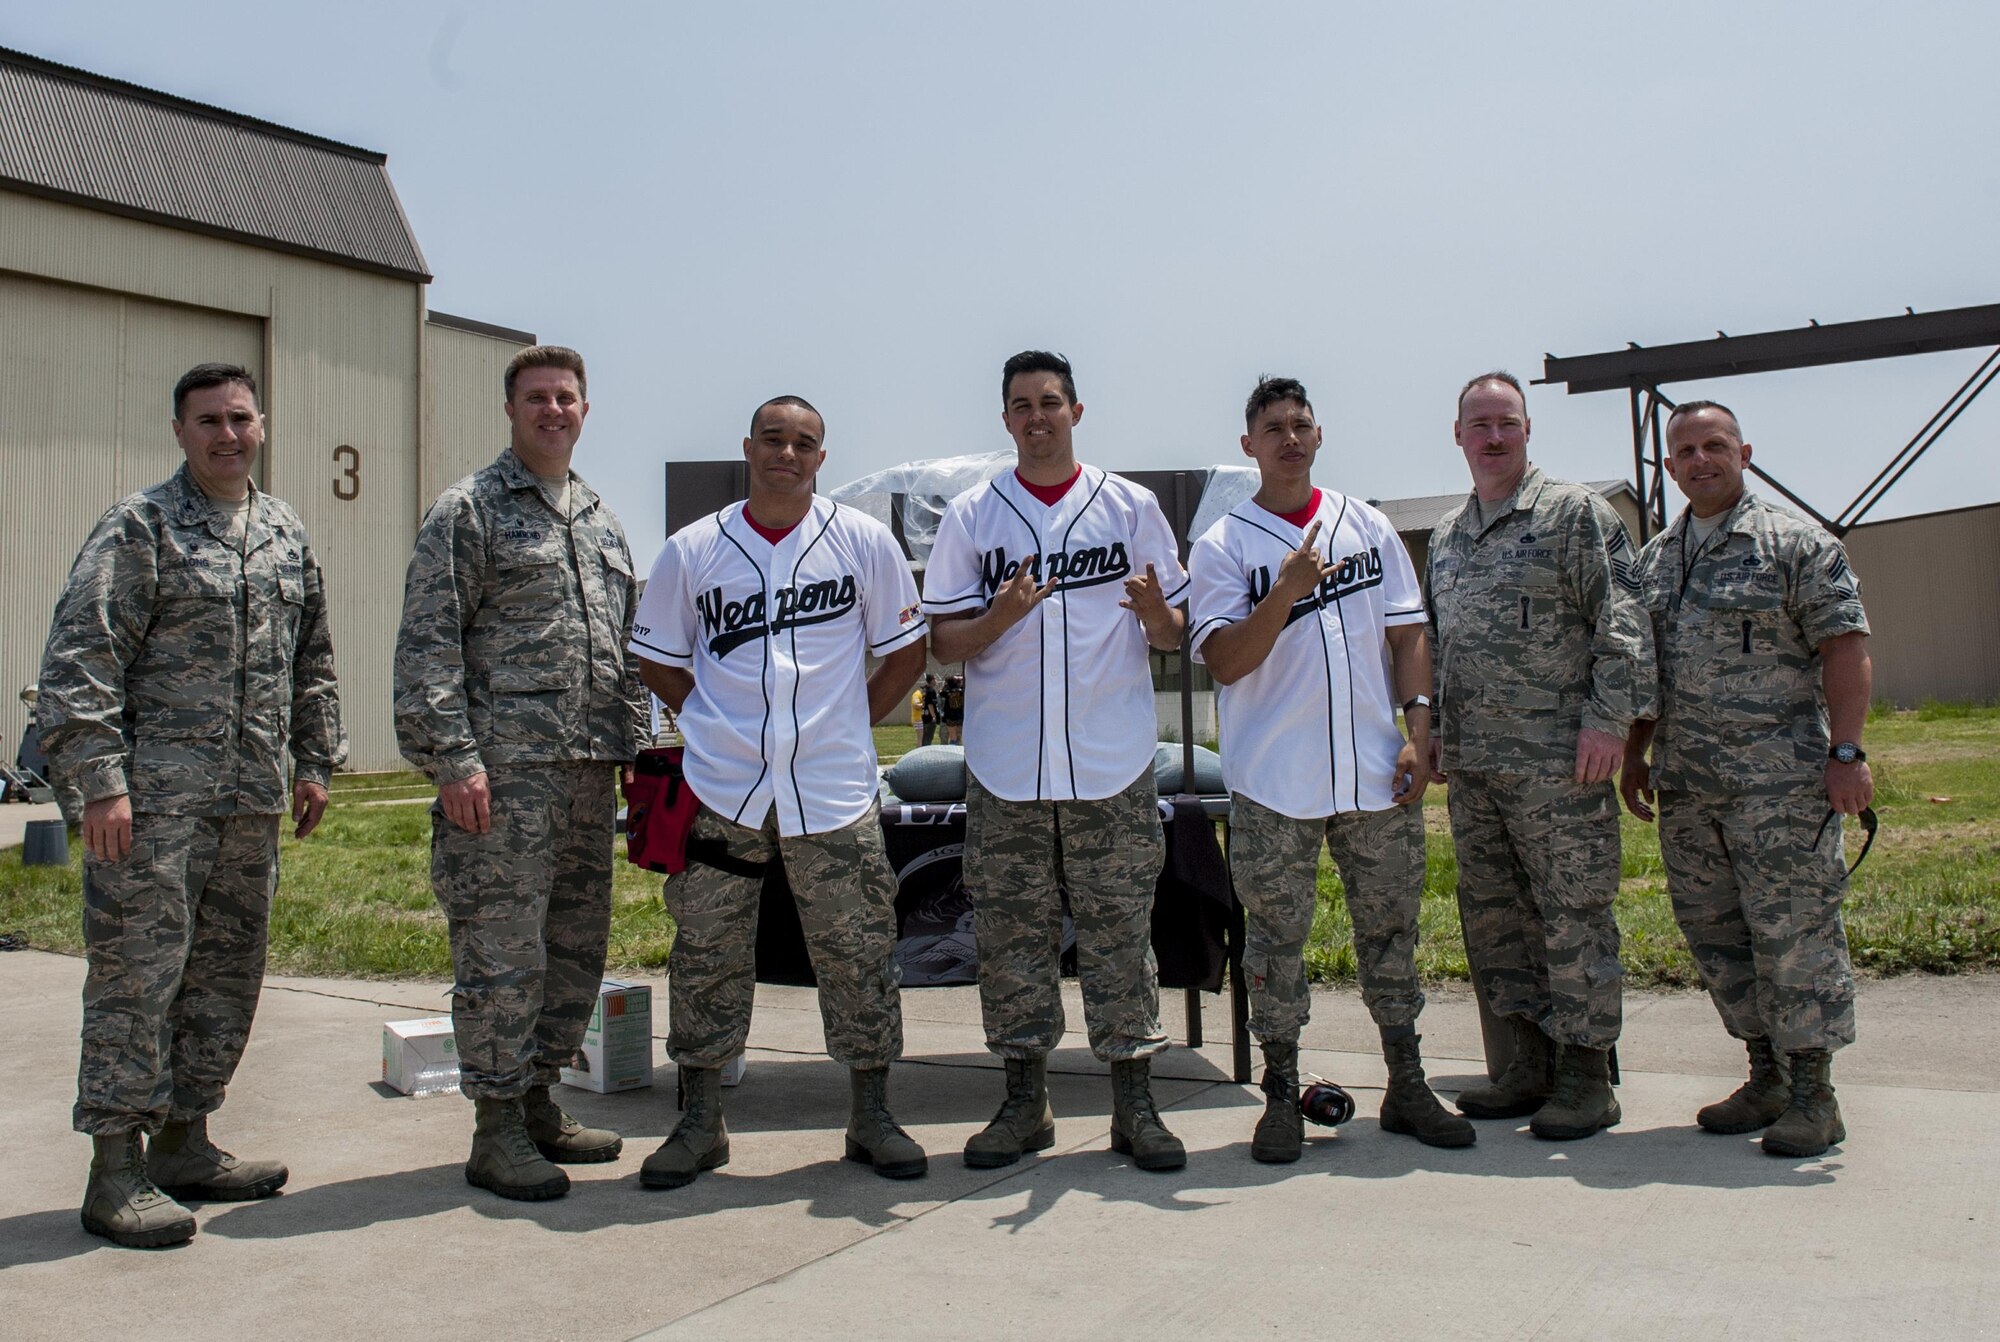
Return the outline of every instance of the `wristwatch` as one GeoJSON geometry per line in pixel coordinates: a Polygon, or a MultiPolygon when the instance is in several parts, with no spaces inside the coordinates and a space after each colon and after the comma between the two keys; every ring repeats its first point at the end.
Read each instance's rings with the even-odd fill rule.
{"type": "Polygon", "coordinates": [[[1430,697],[1422,694],[1418,694],[1402,705],[1402,711],[1406,715],[1416,707],[1432,708],[1430,697]]]}
{"type": "Polygon", "coordinates": [[[1830,760],[1844,764],[1849,764],[1866,761],[1868,755],[1854,742],[1842,742],[1833,746],[1829,752],[1830,760]]]}

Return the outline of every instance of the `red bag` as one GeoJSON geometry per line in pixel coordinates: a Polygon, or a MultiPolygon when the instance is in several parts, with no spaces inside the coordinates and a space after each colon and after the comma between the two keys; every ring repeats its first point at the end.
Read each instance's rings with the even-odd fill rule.
{"type": "Polygon", "coordinates": [[[739,876],[764,877],[769,865],[730,857],[725,841],[690,839],[702,803],[685,781],[682,766],[683,746],[641,749],[634,763],[634,782],[626,790],[627,809],[626,824],[628,862],[667,875],[681,874],[691,860],[739,876]]]}
{"type": "Polygon", "coordinates": [[[659,873],[678,874],[686,869],[687,841],[700,807],[699,800],[687,785],[682,772],[683,747],[664,747],[641,750],[634,763],[634,783],[626,790],[627,806],[626,832],[628,861],[659,873]]]}

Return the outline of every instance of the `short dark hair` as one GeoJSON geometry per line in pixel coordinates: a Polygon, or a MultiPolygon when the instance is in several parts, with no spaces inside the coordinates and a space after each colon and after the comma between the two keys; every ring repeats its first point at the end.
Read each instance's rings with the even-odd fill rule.
{"type": "Polygon", "coordinates": [[[549,345],[538,345],[523,349],[511,358],[503,374],[503,391],[505,399],[511,403],[516,377],[520,372],[530,368],[549,367],[567,370],[576,376],[580,396],[587,400],[587,377],[584,360],[578,352],[568,347],[549,345]]]}
{"type": "Polygon", "coordinates": [[[1480,374],[1470,379],[1461,387],[1457,400],[1458,409],[1462,411],[1463,400],[1470,391],[1482,383],[1497,382],[1512,388],[1521,399],[1524,416],[1526,412],[1526,400],[1525,391],[1521,382],[1516,376],[1505,370],[1495,369],[1480,374]]]}
{"type": "Polygon", "coordinates": [[[1698,399],[1679,404],[1671,412],[1668,417],[1669,427],[1674,419],[1686,415],[1708,410],[1718,411],[1729,418],[1739,441],[1743,440],[1740,419],[1731,408],[1723,404],[1712,400],[1698,399]]]}
{"type": "Polygon", "coordinates": [[[183,418],[185,398],[194,391],[229,384],[241,384],[248,390],[255,401],[258,397],[258,389],[255,377],[248,369],[238,365],[216,362],[206,362],[189,369],[176,382],[173,389],[173,419],[178,422],[183,418]]]}
{"type": "Polygon", "coordinates": [[[1062,354],[1039,350],[1027,350],[1012,356],[1003,364],[1002,395],[1003,408],[1009,401],[1012,380],[1018,375],[1035,372],[1050,372],[1058,375],[1066,398],[1073,405],[1078,401],[1071,363],[1062,354]]]}
{"type": "Polygon", "coordinates": [[[1258,417],[1271,406],[1288,401],[1296,402],[1312,414],[1312,406],[1303,383],[1294,378],[1261,376],[1246,402],[1245,409],[1246,429],[1254,430],[1258,417]]]}
{"type": "Polygon", "coordinates": [[[750,436],[754,437],[759,431],[762,414],[767,409],[778,406],[794,406],[810,412],[821,422],[823,436],[825,429],[825,418],[811,403],[802,397],[794,395],[781,395],[772,398],[763,403],[753,412],[749,430],[750,436]]]}

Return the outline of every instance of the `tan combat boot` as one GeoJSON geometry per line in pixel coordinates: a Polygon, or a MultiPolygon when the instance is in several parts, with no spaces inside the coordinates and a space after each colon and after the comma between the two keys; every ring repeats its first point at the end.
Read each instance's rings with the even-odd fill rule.
{"type": "Polygon", "coordinates": [[[1435,1147],[1458,1148],[1472,1145],[1476,1141],[1477,1131],[1469,1121],[1444,1109],[1426,1082],[1420,1051],[1421,1036],[1411,1034],[1383,1042],[1389,1077],[1378,1121],[1383,1131],[1416,1137],[1421,1143],[1435,1147]]]}
{"type": "Polygon", "coordinates": [[[1749,1039],[1745,1041],[1749,1056],[1749,1076],[1747,1082],[1725,1099],[1701,1108],[1696,1116],[1699,1127],[1720,1134],[1741,1135],[1768,1127],[1786,1110],[1790,1096],[1790,1076],[1785,1063],[1767,1039],[1749,1039]]]}
{"type": "Polygon", "coordinates": [[[1845,1141],[1846,1132],[1830,1077],[1831,1053],[1826,1050],[1803,1050],[1789,1053],[1791,1091],[1789,1104],[1781,1116],[1765,1131],[1761,1148],[1769,1155],[1798,1158],[1822,1155],[1831,1145],[1845,1141]]]}
{"type": "Polygon", "coordinates": [[[1465,1116],[1477,1119],[1496,1119],[1520,1117],[1535,1113],[1548,1099],[1553,1089],[1553,1043],[1536,1024],[1521,1017],[1508,1017],[1515,1048],[1512,1060],[1497,1079],[1487,1085],[1470,1087],[1458,1095],[1456,1105],[1465,1116]]]}
{"type": "Polygon", "coordinates": [[[520,1099],[475,1099],[475,1133],[464,1175],[467,1182],[513,1200],[540,1201],[561,1197],[569,1191],[570,1180],[563,1171],[544,1159],[527,1133],[520,1099]]]}
{"type": "Polygon", "coordinates": [[[524,1123],[528,1135],[544,1158],[555,1163],[601,1163],[617,1159],[622,1150],[622,1138],[611,1130],[586,1127],[563,1110],[552,1098],[550,1086],[538,1085],[530,1088],[522,1100],[524,1123]]]}
{"type": "Polygon", "coordinates": [[[1115,1153],[1130,1155],[1138,1168],[1150,1171],[1170,1171],[1186,1166],[1186,1153],[1182,1142],[1164,1126],[1150,1092],[1150,1059],[1142,1058],[1116,1061],[1111,1064],[1114,1096],[1110,1146],[1115,1153]]]}
{"type": "Polygon", "coordinates": [[[926,1152],[895,1122],[886,1105],[888,1069],[851,1069],[851,1115],[845,1141],[845,1159],[871,1165],[880,1176],[893,1179],[908,1179],[922,1176],[928,1171],[926,1152]]]}
{"type": "Polygon", "coordinates": [[[649,1188],[675,1188],[691,1183],[699,1172],[725,1166],[730,1159],[729,1137],[722,1113],[720,1069],[699,1067],[681,1066],[683,1112],[681,1119],[667,1140],[641,1164],[640,1183],[649,1188]]]}
{"type": "Polygon", "coordinates": [[[1046,1082],[1046,1056],[1039,1055],[1029,1058],[1004,1058],[1007,1092],[1002,1104],[987,1126],[967,1141],[963,1157],[966,1165],[975,1168],[1000,1168],[1017,1162],[1024,1153],[1045,1150],[1055,1143],[1055,1130],[1046,1082]]]}
{"type": "Polygon", "coordinates": [[[1555,1085],[1550,1099],[1530,1118],[1530,1130],[1536,1137],[1548,1140],[1574,1140],[1588,1137],[1621,1121],[1622,1113],[1609,1080],[1609,1048],[1597,1049],[1563,1044],[1557,1060],[1555,1085]]]}
{"type": "Polygon", "coordinates": [[[93,1138],[94,1153],[81,1210],[81,1224],[89,1232],[128,1248],[158,1248],[185,1242],[196,1234],[196,1222],[188,1210],[160,1191],[147,1176],[142,1134],[137,1130],[93,1138]]]}
{"type": "Polygon", "coordinates": [[[206,1116],[199,1116],[182,1123],[169,1121],[148,1145],[147,1172],[153,1183],[172,1198],[229,1201],[262,1199],[276,1193],[289,1178],[285,1165],[270,1161],[246,1162],[216,1147],[206,1135],[206,1116]]]}
{"type": "Polygon", "coordinates": [[[1264,1041],[1262,1045],[1265,1068],[1260,1088],[1266,1097],[1266,1106],[1254,1129],[1251,1147],[1252,1159],[1261,1163],[1293,1163],[1301,1157],[1303,1142],[1303,1118],[1299,1106],[1298,1048],[1296,1042],[1264,1041]]]}

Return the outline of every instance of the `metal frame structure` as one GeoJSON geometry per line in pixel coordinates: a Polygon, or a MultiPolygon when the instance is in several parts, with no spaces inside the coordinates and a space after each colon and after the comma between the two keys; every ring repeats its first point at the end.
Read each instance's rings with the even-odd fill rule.
{"type": "Polygon", "coordinates": [[[1633,343],[1625,350],[1570,357],[1545,356],[1544,372],[1534,385],[1564,385],[1570,395],[1624,389],[1630,397],[1635,482],[1640,500],[1640,542],[1666,527],[1666,500],[1662,408],[1671,411],[1676,403],[1659,390],[1664,384],[1992,346],[1978,367],[1845,508],[1829,518],[1752,461],[1750,471],[1836,535],[1844,535],[1866,516],[1979,395],[2000,376],[2000,303],[1920,314],[1908,309],[1902,315],[1735,336],[1718,331],[1715,339],[1650,347],[1633,343]]]}

